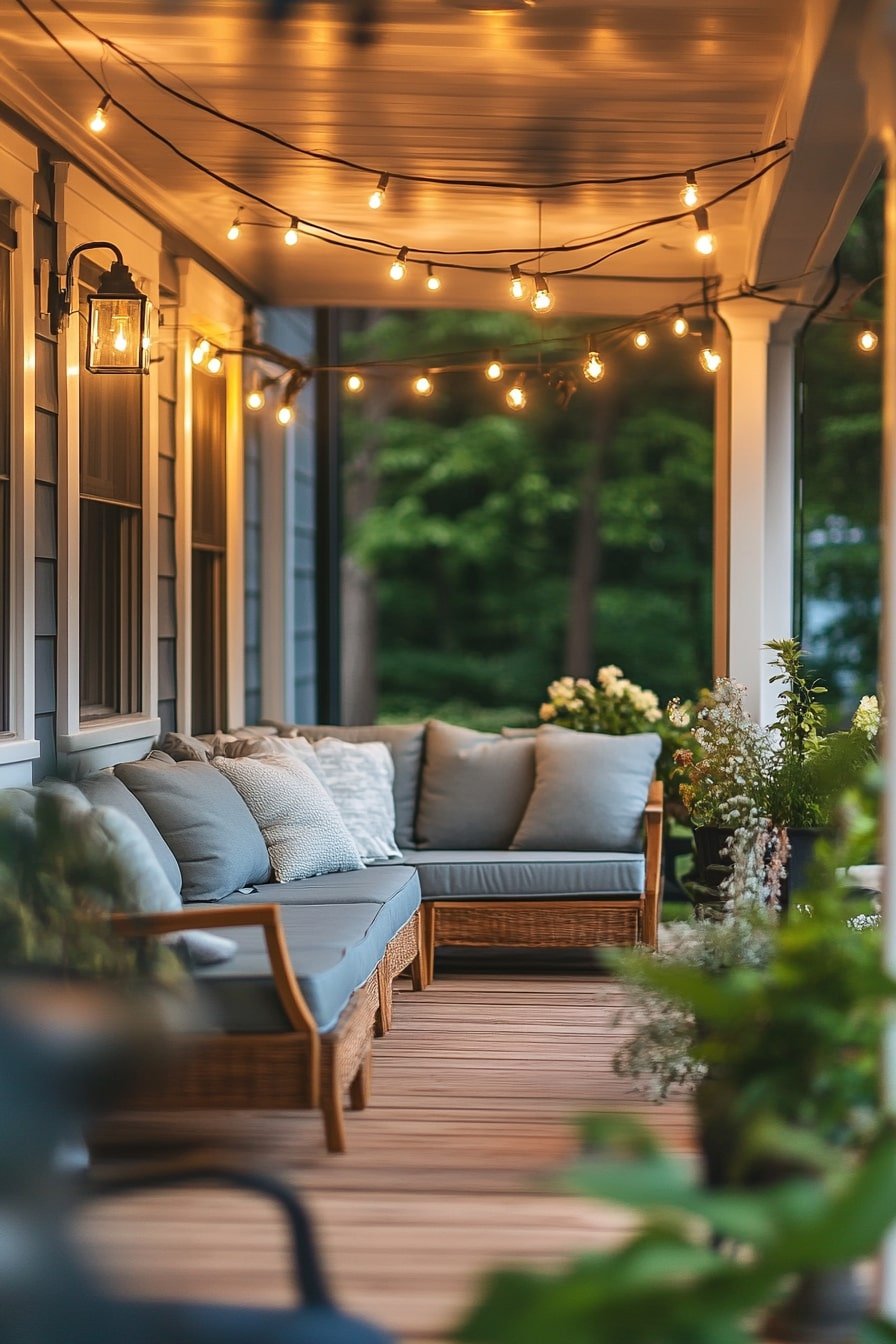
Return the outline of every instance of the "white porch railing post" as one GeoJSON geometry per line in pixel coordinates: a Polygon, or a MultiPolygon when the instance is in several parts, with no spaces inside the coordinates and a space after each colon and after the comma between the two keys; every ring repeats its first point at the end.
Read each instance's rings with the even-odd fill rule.
{"type": "Polygon", "coordinates": [[[762,648],[767,639],[789,635],[792,627],[793,482],[793,325],[776,326],[777,310],[757,299],[721,305],[720,316],[730,336],[720,374],[719,407],[716,423],[715,643],[715,675],[726,674],[747,685],[749,709],[764,722],[774,715],[774,695],[767,684],[768,659],[762,648]]]}

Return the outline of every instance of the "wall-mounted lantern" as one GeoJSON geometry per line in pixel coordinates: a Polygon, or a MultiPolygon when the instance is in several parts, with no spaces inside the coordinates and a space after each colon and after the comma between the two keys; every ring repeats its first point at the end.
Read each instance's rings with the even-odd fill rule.
{"type": "Polygon", "coordinates": [[[108,249],[114,253],[115,261],[100,277],[96,292],[88,295],[88,327],[85,366],[88,371],[101,374],[148,373],[150,364],[150,324],[152,304],[137,287],[118,247],[108,242],[90,242],[75,248],[68,258],[64,283],[50,288],[48,307],[53,332],[57,334],[74,309],[73,280],[74,261],[80,253],[97,248],[108,249]]]}

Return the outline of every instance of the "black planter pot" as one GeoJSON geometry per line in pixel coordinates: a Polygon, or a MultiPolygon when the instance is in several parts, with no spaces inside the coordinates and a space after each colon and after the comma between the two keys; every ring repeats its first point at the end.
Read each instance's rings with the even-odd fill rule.
{"type": "Polygon", "coordinates": [[[764,1324],[764,1335],[777,1341],[788,1341],[794,1344],[854,1344],[870,1303],[870,1293],[854,1264],[801,1274],[789,1295],[771,1311],[764,1324]]]}
{"type": "Polygon", "coordinates": [[[796,900],[807,885],[810,873],[815,844],[823,832],[822,828],[800,828],[795,827],[787,829],[790,846],[790,854],[787,865],[787,875],[782,883],[781,896],[782,908],[786,908],[791,900],[796,900]]]}
{"type": "Polygon", "coordinates": [[[723,852],[729,844],[735,831],[731,828],[709,826],[693,827],[696,873],[699,884],[716,891],[731,872],[731,862],[723,852]]]}

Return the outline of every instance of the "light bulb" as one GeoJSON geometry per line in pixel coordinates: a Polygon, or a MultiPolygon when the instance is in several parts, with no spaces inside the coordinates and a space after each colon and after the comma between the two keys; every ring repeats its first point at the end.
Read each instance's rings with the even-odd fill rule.
{"type": "Polygon", "coordinates": [[[299,241],[299,236],[298,219],[292,216],[289,228],[285,232],[283,236],[284,243],[288,246],[295,246],[299,241]]]}
{"type": "Polygon", "coordinates": [[[431,264],[427,263],[427,275],[426,286],[429,291],[435,292],[441,289],[441,280],[434,272],[431,264]]]}
{"type": "Polygon", "coordinates": [[[365,386],[365,382],[362,376],[356,373],[351,373],[344,379],[344,386],[346,391],[353,394],[357,394],[363,391],[365,386]]]}
{"type": "Polygon", "coordinates": [[[535,292],[531,300],[531,306],[534,311],[541,314],[549,312],[554,307],[554,299],[549,289],[548,284],[543,275],[535,274],[535,292]]]}
{"type": "Polygon", "coordinates": [[[284,427],[289,425],[295,420],[295,411],[293,407],[290,403],[282,403],[278,408],[276,414],[276,418],[279,424],[284,427]]]}
{"type": "Polygon", "coordinates": [[[106,111],[111,100],[111,96],[107,94],[102,98],[89,122],[89,127],[94,133],[98,134],[105,130],[107,126],[107,120],[106,111]]]}
{"type": "Polygon", "coordinates": [[[254,388],[246,395],[245,404],[249,410],[256,411],[262,409],[265,404],[265,393],[259,388],[254,388]]]}
{"type": "Polygon", "coordinates": [[[699,192],[696,182],[696,176],[694,172],[688,172],[686,176],[686,184],[680,193],[680,199],[682,203],[686,208],[691,209],[697,206],[699,202],[699,192]]]}
{"type": "Polygon", "coordinates": [[[518,266],[514,264],[510,266],[511,279],[510,290],[513,298],[519,300],[525,297],[525,284],[518,266]]]}
{"type": "Polygon", "coordinates": [[[590,381],[595,383],[599,381],[604,377],[605,371],[605,366],[598,353],[593,349],[588,352],[586,361],[583,366],[582,370],[585,377],[590,381]]]}
{"type": "Polygon", "coordinates": [[[212,356],[208,359],[207,368],[208,372],[215,375],[220,373],[223,367],[223,361],[220,350],[216,350],[212,356]]]}
{"type": "Polygon", "coordinates": [[[672,325],[673,334],[677,337],[682,338],[688,334],[689,330],[689,324],[683,313],[679,313],[672,325]]]}
{"type": "Polygon", "coordinates": [[[389,175],[385,173],[380,175],[376,188],[370,195],[368,199],[368,204],[371,209],[379,209],[382,205],[384,200],[386,188],[389,180],[389,175]]]}
{"type": "Polygon", "coordinates": [[[402,247],[396,257],[390,268],[389,275],[393,281],[400,281],[405,278],[407,272],[407,268],[405,263],[409,248],[402,247]]]}
{"type": "Polygon", "coordinates": [[[236,241],[240,235],[240,225],[239,218],[237,215],[234,219],[226,235],[229,241],[236,241]]]}
{"type": "Polygon", "coordinates": [[[125,353],[128,349],[128,340],[126,328],[129,324],[127,317],[116,318],[116,333],[113,339],[113,348],[120,353],[125,353]]]}
{"type": "Polygon", "coordinates": [[[491,381],[500,381],[503,377],[504,369],[496,350],[485,369],[485,377],[491,381]]]}
{"type": "Polygon", "coordinates": [[[633,338],[633,343],[637,349],[644,350],[648,348],[651,342],[649,333],[646,330],[642,329],[637,332],[633,338]]]}
{"type": "Polygon", "coordinates": [[[859,335],[857,339],[857,343],[860,350],[866,353],[870,353],[877,348],[879,341],[877,334],[871,328],[865,328],[859,335]]]}
{"type": "Polygon", "coordinates": [[[195,344],[191,355],[192,363],[197,366],[203,363],[210,350],[210,344],[207,339],[201,338],[195,344]]]}
{"type": "Polygon", "coordinates": [[[700,362],[705,371],[712,374],[716,373],[722,364],[722,357],[718,352],[709,347],[705,347],[701,349],[699,357],[700,362]]]}
{"type": "Polygon", "coordinates": [[[508,391],[505,398],[506,403],[509,408],[513,410],[520,410],[524,409],[527,403],[527,394],[525,388],[525,374],[520,374],[508,391]]]}
{"type": "Polygon", "coordinates": [[[695,212],[694,216],[697,229],[697,235],[695,239],[695,248],[701,255],[708,256],[714,253],[716,246],[716,239],[709,229],[708,214],[705,208],[698,208],[695,212]]]}
{"type": "Polygon", "coordinates": [[[427,373],[423,373],[415,378],[412,385],[414,393],[421,397],[428,397],[433,394],[434,384],[431,378],[427,373]]]}

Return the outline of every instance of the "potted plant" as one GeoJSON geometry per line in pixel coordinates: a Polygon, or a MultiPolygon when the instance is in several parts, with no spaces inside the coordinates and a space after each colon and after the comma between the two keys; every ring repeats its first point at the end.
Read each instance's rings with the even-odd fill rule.
{"type": "MultiPolygon", "coordinates": [[[[872,754],[881,719],[876,697],[863,697],[848,730],[825,734],[826,713],[822,701],[827,689],[806,673],[803,652],[795,639],[772,641],[767,646],[775,655],[772,683],[781,685],[775,722],[768,727],[756,724],[744,706],[745,688],[728,678],[718,678],[708,702],[699,709],[690,744],[675,751],[675,764],[680,774],[680,794],[693,826],[698,884],[706,894],[717,892],[737,861],[735,847],[755,846],[764,851],[776,899],[786,906],[790,890],[798,890],[804,881],[814,841],[829,821],[835,798],[857,778],[872,754]]],[[[680,727],[685,726],[685,715],[678,701],[669,705],[669,718],[680,727]]]]}

